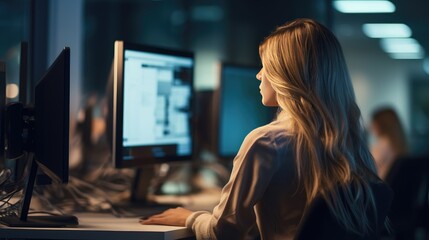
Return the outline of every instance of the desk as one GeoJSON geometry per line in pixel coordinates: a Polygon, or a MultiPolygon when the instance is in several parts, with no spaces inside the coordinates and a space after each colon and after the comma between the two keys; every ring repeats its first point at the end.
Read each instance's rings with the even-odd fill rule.
{"type": "Polygon", "coordinates": [[[79,219],[79,226],[72,228],[13,228],[0,225],[0,238],[47,239],[65,239],[92,240],[96,239],[105,240],[143,240],[147,239],[152,240],[186,239],[188,238],[192,239],[194,234],[185,227],[180,227],[153,225],[142,225],[139,223],[137,218],[117,218],[109,214],[93,213],[83,213],[81,214],[75,214],[79,219]]]}

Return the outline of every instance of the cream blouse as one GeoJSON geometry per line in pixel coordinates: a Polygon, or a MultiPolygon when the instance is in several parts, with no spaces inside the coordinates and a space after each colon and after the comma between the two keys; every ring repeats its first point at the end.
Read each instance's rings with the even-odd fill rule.
{"type": "Polygon", "coordinates": [[[259,233],[262,239],[293,239],[297,226],[302,216],[305,205],[305,194],[298,186],[293,148],[293,137],[284,129],[285,122],[276,121],[256,129],[249,133],[243,142],[239,151],[234,160],[232,172],[229,181],[222,190],[220,202],[214,209],[212,213],[204,211],[195,212],[186,219],[186,226],[194,231],[197,239],[252,239],[259,233]]]}

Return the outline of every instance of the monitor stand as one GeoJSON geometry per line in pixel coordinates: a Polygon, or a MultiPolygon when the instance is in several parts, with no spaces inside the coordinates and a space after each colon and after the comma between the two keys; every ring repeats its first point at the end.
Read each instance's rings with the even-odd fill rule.
{"type": "Polygon", "coordinates": [[[178,203],[160,203],[153,200],[150,196],[154,194],[160,186],[160,182],[163,180],[160,174],[159,168],[155,165],[149,165],[147,166],[136,169],[136,173],[131,188],[131,194],[130,198],[128,202],[124,202],[120,204],[115,204],[115,209],[120,215],[125,216],[133,217],[137,216],[142,217],[147,217],[156,214],[160,213],[170,208],[176,208],[182,205],[178,203]]]}
{"type": "Polygon", "coordinates": [[[156,180],[159,176],[156,166],[148,166],[146,167],[142,167],[137,169],[132,186],[131,193],[131,202],[140,203],[146,205],[155,204],[154,202],[148,199],[148,195],[154,192],[158,184],[156,184],[157,180],[156,180]]]}
{"type": "Polygon", "coordinates": [[[22,200],[21,207],[18,215],[11,215],[0,218],[0,223],[12,227],[59,227],[74,226],[78,225],[78,221],[77,217],[70,215],[54,215],[32,216],[28,216],[30,205],[32,195],[37,173],[38,169],[38,164],[34,157],[34,153],[28,153],[29,159],[26,173],[28,177],[26,184],[24,188],[24,196],[22,200]]]}

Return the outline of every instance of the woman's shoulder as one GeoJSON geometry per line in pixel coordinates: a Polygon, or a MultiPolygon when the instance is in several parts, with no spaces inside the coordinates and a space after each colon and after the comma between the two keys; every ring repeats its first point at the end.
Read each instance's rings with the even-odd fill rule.
{"type": "Polygon", "coordinates": [[[257,128],[251,131],[246,137],[245,141],[256,142],[264,142],[269,144],[273,146],[280,145],[288,144],[293,140],[293,136],[287,129],[284,124],[280,121],[274,121],[268,124],[257,128]]]}
{"type": "Polygon", "coordinates": [[[285,123],[281,121],[274,121],[262,126],[255,129],[249,133],[249,135],[262,136],[269,136],[273,138],[292,138],[292,134],[288,131],[285,123]]]}
{"type": "Polygon", "coordinates": [[[242,159],[247,158],[246,162],[250,163],[252,159],[257,162],[264,158],[263,164],[267,164],[269,161],[276,168],[287,162],[292,162],[294,149],[293,144],[294,138],[280,122],[273,122],[272,123],[256,128],[247,135],[243,142],[237,155],[236,159],[242,159]],[[289,159],[292,161],[285,161],[285,159],[289,159]],[[251,157],[256,156],[258,157],[251,157]]]}

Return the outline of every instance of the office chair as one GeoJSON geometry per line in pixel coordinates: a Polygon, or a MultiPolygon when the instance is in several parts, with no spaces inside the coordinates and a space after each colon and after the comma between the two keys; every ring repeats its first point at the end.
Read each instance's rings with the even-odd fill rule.
{"type": "Polygon", "coordinates": [[[388,215],[391,222],[394,234],[396,240],[405,239],[415,239],[417,234],[429,236],[429,161],[429,157],[404,156],[397,159],[386,177],[386,183],[390,186],[394,193],[395,197],[392,202],[391,208],[388,215]]]}
{"type": "MultiPolygon", "coordinates": [[[[333,214],[332,215],[326,202],[322,196],[316,197],[304,213],[303,217],[297,231],[295,238],[295,240],[310,240],[314,239],[323,240],[364,240],[379,239],[380,233],[384,226],[384,222],[390,207],[391,202],[394,194],[387,184],[381,182],[379,183],[372,183],[371,188],[375,195],[377,211],[377,221],[375,218],[369,219],[370,225],[374,229],[365,236],[359,236],[356,234],[346,230],[337,220],[333,214]]],[[[371,212],[369,212],[368,216],[372,216],[371,212]]],[[[341,193],[341,187],[340,189],[340,195],[341,193]]]]}

